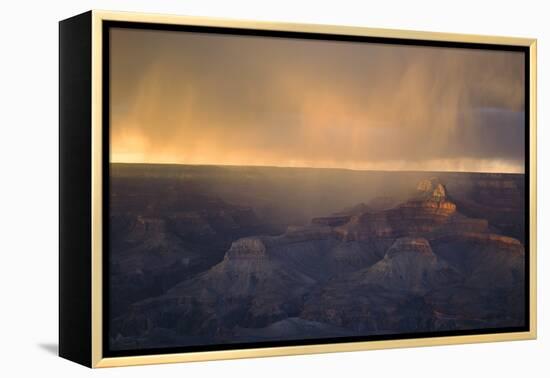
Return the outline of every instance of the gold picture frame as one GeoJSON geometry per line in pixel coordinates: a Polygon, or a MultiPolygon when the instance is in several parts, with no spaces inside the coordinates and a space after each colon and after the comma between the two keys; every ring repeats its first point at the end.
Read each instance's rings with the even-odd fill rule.
{"type": "Polygon", "coordinates": [[[62,240],[72,230],[78,240],[60,242],[60,355],[90,367],[106,367],[275,356],[412,347],[535,339],[537,334],[536,221],[536,156],[536,39],[398,30],[328,25],[281,23],[153,14],[100,11],[94,10],[60,23],[60,86],[67,94],[60,97],[61,161],[61,232],[62,240]],[[528,94],[529,134],[529,248],[528,253],[529,271],[529,326],[527,331],[465,335],[304,345],[162,354],[104,357],[103,348],[103,256],[104,184],[102,180],[104,162],[103,107],[104,102],[103,71],[104,26],[105,22],[124,22],[145,24],[182,25],[276,31],[413,40],[513,46],[519,46],[528,50],[529,60],[528,94]],[[63,148],[76,136],[69,133],[75,133],[89,144],[89,154],[78,168],[70,168],[63,148]],[[74,169],[84,169],[89,178],[81,186],[92,185],[85,194],[64,189],[64,179],[69,180],[74,169]],[[75,215],[66,208],[82,197],[87,195],[90,221],[85,227],[74,222],[75,215]],[[67,74],[69,59],[76,64],[86,62],[90,74],[83,78],[81,73],[67,74]],[[76,80],[80,84],[83,95],[70,94],[76,80]],[[79,261],[68,255],[78,253],[81,249],[87,251],[79,261]],[[82,112],[70,113],[75,101],[79,101],[82,112]],[[75,298],[78,290],[91,292],[81,294],[81,302],[75,298]],[[90,285],[75,283],[77,279],[88,280],[90,285]],[[86,128],[75,123],[83,121],[90,125],[86,128]],[[82,312],[90,311],[83,319],[82,312]],[[73,227],[84,227],[77,232],[73,227]],[[83,48],[87,54],[80,54],[83,48]],[[77,38],[82,33],[82,40],[77,38]],[[79,274],[79,279],[72,275],[79,274]]]}

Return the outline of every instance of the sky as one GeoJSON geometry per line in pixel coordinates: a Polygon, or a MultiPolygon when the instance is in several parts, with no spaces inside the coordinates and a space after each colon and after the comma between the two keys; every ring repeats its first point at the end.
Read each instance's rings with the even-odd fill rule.
{"type": "Polygon", "coordinates": [[[110,37],[110,125],[111,162],[247,165],[360,169],[365,170],[410,170],[488,172],[524,172],[524,80],[524,55],[518,52],[262,37],[113,28],[110,37]]]}

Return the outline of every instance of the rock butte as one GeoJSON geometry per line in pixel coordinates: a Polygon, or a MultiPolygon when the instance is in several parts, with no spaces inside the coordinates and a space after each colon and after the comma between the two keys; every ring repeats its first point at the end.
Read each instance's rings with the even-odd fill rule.
{"type": "Polygon", "coordinates": [[[131,246],[112,269],[133,268],[116,275],[131,305],[113,320],[111,342],[118,348],[148,347],[276,340],[281,337],[298,338],[350,336],[520,326],[524,319],[524,249],[520,240],[499,232],[500,228],[521,231],[505,217],[519,212],[517,183],[505,177],[477,175],[470,182],[453,185],[464,192],[475,191],[475,198],[457,194],[436,177],[419,181],[414,192],[406,200],[398,201],[386,198],[353,206],[325,217],[314,217],[308,225],[286,227],[286,231],[269,234],[251,231],[259,220],[250,208],[229,205],[216,200],[201,200],[208,205],[206,210],[172,211],[167,206],[165,217],[149,213],[138,217],[115,219],[114,226],[127,228],[126,241],[131,246]],[[195,268],[192,262],[201,259],[206,250],[195,252],[194,245],[214,239],[228,235],[220,245],[226,245],[218,260],[195,268]],[[146,287],[156,268],[166,273],[167,266],[174,271],[158,292],[151,292],[145,300],[138,300],[140,294],[127,288],[146,287]],[[126,275],[133,279],[124,281],[126,275]]]}

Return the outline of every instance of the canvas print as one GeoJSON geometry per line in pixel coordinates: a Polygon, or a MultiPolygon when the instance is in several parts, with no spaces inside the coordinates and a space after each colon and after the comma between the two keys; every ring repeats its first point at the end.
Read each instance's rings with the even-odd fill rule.
{"type": "Polygon", "coordinates": [[[526,176],[525,53],[495,48],[444,46],[245,35],[222,33],[113,27],[109,31],[109,134],[108,247],[106,252],[107,348],[112,352],[146,351],[279,344],[330,342],[520,330],[526,327],[526,176]]]}

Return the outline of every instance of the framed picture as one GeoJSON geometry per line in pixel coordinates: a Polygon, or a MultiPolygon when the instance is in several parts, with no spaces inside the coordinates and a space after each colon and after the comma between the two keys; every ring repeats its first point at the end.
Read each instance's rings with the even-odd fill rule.
{"type": "Polygon", "coordinates": [[[532,39],[479,36],[318,25],[306,25],[93,11],[60,22],[60,356],[87,366],[98,367],[526,339],[536,338],[536,41],[532,39]]]}

